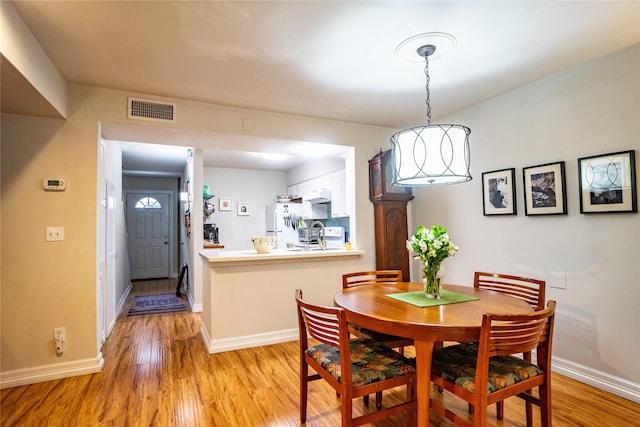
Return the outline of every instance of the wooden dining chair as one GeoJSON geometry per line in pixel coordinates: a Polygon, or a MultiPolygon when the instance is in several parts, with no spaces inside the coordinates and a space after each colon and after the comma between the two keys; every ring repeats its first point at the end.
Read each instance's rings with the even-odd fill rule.
{"type": "MultiPolygon", "coordinates": [[[[453,412],[440,403],[433,400],[429,403],[432,409],[460,426],[486,426],[487,406],[513,396],[518,396],[530,404],[534,404],[540,407],[542,427],[551,426],[551,354],[555,309],[556,305],[555,301],[549,301],[547,308],[528,314],[484,314],[482,324],[479,343],[466,343],[449,346],[434,351],[432,360],[431,381],[436,385],[443,388],[474,406],[473,423],[469,423],[466,418],[453,412]],[[535,364],[511,355],[517,353],[530,352],[537,348],[535,364]],[[531,389],[538,387],[538,396],[533,395],[531,389]]],[[[533,426],[532,413],[527,406],[527,427],[533,426]]]]}
{"type": "MultiPolygon", "coordinates": [[[[402,270],[375,270],[373,271],[365,271],[349,273],[343,275],[343,289],[357,286],[383,284],[394,284],[402,281],[402,270]]],[[[404,355],[404,348],[413,344],[413,339],[383,333],[371,330],[358,325],[349,323],[349,329],[350,333],[357,337],[368,338],[382,343],[391,348],[398,349],[404,355]]],[[[382,405],[382,392],[376,393],[376,406],[379,410],[382,405]]],[[[368,396],[364,396],[365,406],[370,402],[368,396]]]]}
{"type": "MultiPolygon", "coordinates": [[[[349,288],[355,286],[397,283],[402,281],[402,270],[377,270],[375,271],[366,271],[343,274],[343,289],[349,288]]],[[[398,348],[404,354],[404,347],[413,345],[413,339],[382,333],[364,328],[358,325],[349,324],[349,329],[352,334],[359,337],[368,338],[383,343],[392,348],[398,348]]]]}
{"type": "Polygon", "coordinates": [[[407,417],[407,424],[415,424],[416,405],[416,395],[415,391],[416,377],[415,370],[406,357],[385,345],[366,338],[358,338],[350,339],[344,309],[337,307],[318,306],[303,301],[301,289],[296,289],[295,296],[297,305],[300,349],[300,423],[305,424],[307,415],[308,382],[323,379],[341,396],[341,408],[342,426],[357,426],[372,422],[405,412],[407,417]],[[353,415],[353,399],[406,384],[406,400],[398,404],[355,417],[353,415]],[[318,344],[310,346],[309,337],[317,340],[318,344]],[[313,370],[315,374],[309,374],[309,368],[313,370]]]}
{"type": "MultiPolygon", "coordinates": [[[[542,310],[545,306],[545,292],[546,282],[543,280],[497,273],[475,272],[474,277],[474,287],[489,290],[505,293],[522,300],[526,302],[536,310],[542,310]]],[[[499,401],[496,405],[497,417],[499,420],[503,420],[504,412],[503,402],[499,401]]],[[[522,357],[527,361],[531,362],[531,353],[525,352],[522,357]]],[[[527,411],[531,411],[531,405],[527,403],[527,411]]],[[[471,404],[468,410],[473,411],[471,404]]]]}

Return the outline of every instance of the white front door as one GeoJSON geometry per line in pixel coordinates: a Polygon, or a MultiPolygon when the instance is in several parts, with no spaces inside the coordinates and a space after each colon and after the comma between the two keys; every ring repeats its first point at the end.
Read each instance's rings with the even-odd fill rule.
{"type": "Polygon", "coordinates": [[[165,278],[169,276],[169,195],[160,193],[127,193],[127,218],[128,242],[131,267],[131,279],[165,278]]]}

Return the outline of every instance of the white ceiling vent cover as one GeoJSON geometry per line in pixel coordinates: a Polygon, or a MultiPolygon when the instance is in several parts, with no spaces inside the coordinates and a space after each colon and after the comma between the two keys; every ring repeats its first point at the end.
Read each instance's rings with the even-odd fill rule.
{"type": "Polygon", "coordinates": [[[163,122],[176,122],[175,113],[176,104],[172,103],[161,102],[129,97],[128,100],[128,119],[138,119],[163,122]]]}

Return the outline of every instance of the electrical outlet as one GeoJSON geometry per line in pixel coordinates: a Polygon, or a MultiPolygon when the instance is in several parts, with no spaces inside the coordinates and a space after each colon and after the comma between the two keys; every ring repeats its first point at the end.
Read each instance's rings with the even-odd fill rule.
{"type": "Polygon", "coordinates": [[[63,327],[57,327],[59,328],[54,328],[54,338],[57,342],[59,340],[62,342],[66,341],[65,340],[65,328],[63,327]]]}
{"type": "Polygon", "coordinates": [[[50,227],[46,227],[46,230],[45,241],[63,241],[64,239],[64,227],[62,226],[48,226],[50,227]]]}

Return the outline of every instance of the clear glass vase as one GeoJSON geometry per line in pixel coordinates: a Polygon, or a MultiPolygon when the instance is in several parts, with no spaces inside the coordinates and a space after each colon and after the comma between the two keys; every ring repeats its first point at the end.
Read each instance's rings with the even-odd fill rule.
{"type": "Polygon", "coordinates": [[[431,298],[435,299],[440,298],[441,293],[440,280],[441,282],[440,265],[434,266],[425,266],[423,273],[424,290],[426,298],[431,298]]]}

